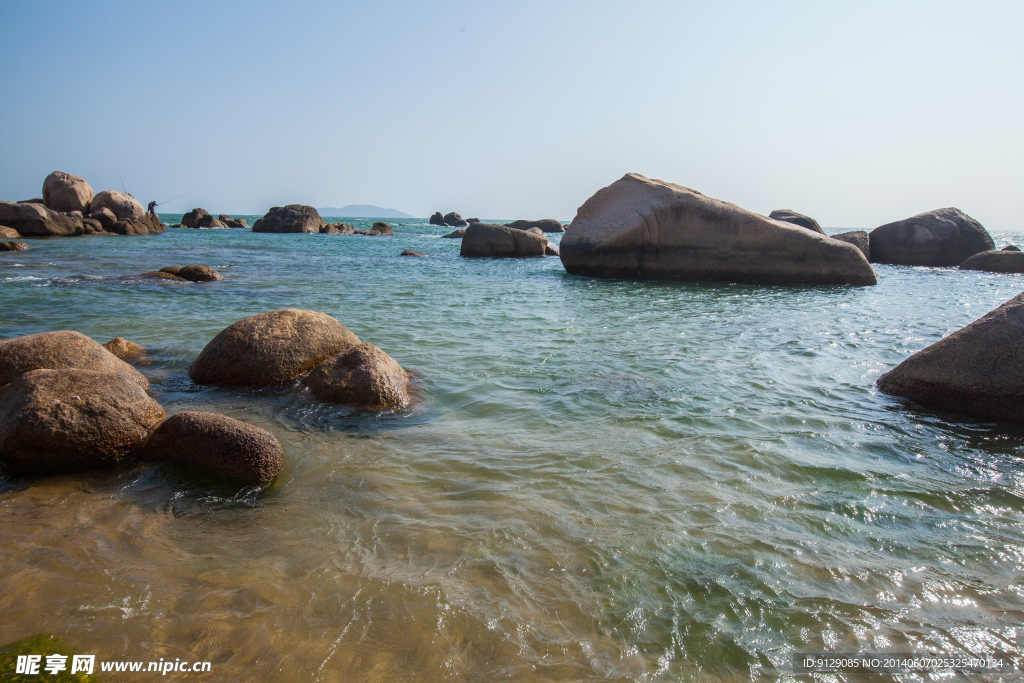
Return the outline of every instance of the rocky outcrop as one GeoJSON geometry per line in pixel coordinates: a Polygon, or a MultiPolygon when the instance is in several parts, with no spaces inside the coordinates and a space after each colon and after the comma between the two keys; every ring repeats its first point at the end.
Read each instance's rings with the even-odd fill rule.
{"type": "Polygon", "coordinates": [[[326,314],[313,311],[294,309],[281,309],[259,314],[236,322],[217,335],[203,350],[191,366],[189,374],[196,383],[254,386],[271,386],[283,384],[313,368],[323,361],[345,349],[360,343],[358,338],[342,324],[326,314]]]}
{"type": "Polygon", "coordinates": [[[400,253],[401,256],[420,257],[429,257],[426,253],[408,249],[407,249],[400,253]]]}
{"type": "Polygon", "coordinates": [[[38,369],[81,369],[115,375],[144,389],[149,389],[149,382],[140,372],[115,356],[97,342],[78,332],[65,330],[33,334],[0,341],[0,386],[11,382],[19,375],[38,369]]]}
{"type": "Polygon", "coordinates": [[[0,225],[0,238],[13,239],[17,239],[21,237],[20,233],[16,230],[7,226],[0,225]]]}
{"type": "Polygon", "coordinates": [[[445,225],[452,227],[463,227],[469,225],[457,212],[451,212],[444,215],[443,219],[445,225]]]}
{"type": "Polygon", "coordinates": [[[852,244],[858,248],[870,262],[871,261],[870,246],[870,239],[869,234],[865,231],[850,231],[830,236],[831,238],[852,244]]]}
{"type": "Polygon", "coordinates": [[[877,386],[883,392],[907,398],[922,405],[980,417],[1024,422],[1024,346],[1020,342],[1024,334],[1024,294],[1020,294],[972,323],[911,356],[878,379],[877,386]]]}
{"type": "Polygon", "coordinates": [[[342,222],[343,223],[337,223],[327,224],[320,229],[320,234],[337,235],[355,234],[355,230],[353,226],[342,222]]]}
{"type": "Polygon", "coordinates": [[[197,207],[184,214],[181,220],[181,226],[185,228],[200,228],[199,222],[203,218],[211,215],[204,209],[197,207]]]}
{"type": "Polygon", "coordinates": [[[445,226],[446,224],[443,215],[439,212],[435,212],[429,219],[429,224],[434,225],[445,226]]]}
{"type": "Polygon", "coordinates": [[[460,257],[517,257],[544,256],[547,243],[547,238],[523,230],[492,224],[474,223],[467,228],[461,244],[460,257]]]}
{"type": "Polygon", "coordinates": [[[443,238],[458,239],[463,239],[466,233],[466,229],[457,229],[448,234],[442,236],[443,238]]]}
{"type": "Polygon", "coordinates": [[[117,337],[102,345],[106,350],[119,359],[126,362],[136,361],[146,356],[146,352],[145,348],[122,337],[117,337]]]}
{"type": "Polygon", "coordinates": [[[305,379],[304,383],[314,395],[322,400],[342,404],[356,405],[368,410],[382,410],[405,407],[409,402],[409,375],[397,362],[381,349],[369,343],[362,343],[337,354],[317,366],[305,379]]]}
{"type": "Polygon", "coordinates": [[[29,246],[27,243],[18,241],[0,241],[0,252],[11,251],[21,251],[28,250],[29,246]]]}
{"type": "Polygon", "coordinates": [[[959,265],[959,269],[966,270],[984,271],[998,273],[1024,273],[1024,251],[1003,249],[1001,250],[992,250],[979,253],[972,256],[959,265]]]}
{"type": "Polygon", "coordinates": [[[67,212],[78,211],[87,214],[94,195],[93,190],[83,178],[62,172],[56,171],[47,176],[43,184],[43,200],[45,205],[52,210],[59,212],[67,212]]]}
{"type": "Polygon", "coordinates": [[[871,266],[856,247],[796,226],[776,221],[675,184],[629,174],[598,192],[582,205],[560,243],[561,259],[568,273],[590,276],[652,280],[717,281],[770,284],[849,285],[874,285],[877,281],[871,266]]]}
{"type": "Polygon", "coordinates": [[[558,221],[554,219],[541,219],[532,221],[522,220],[518,220],[504,225],[508,227],[519,229],[527,230],[531,228],[539,228],[542,232],[555,233],[564,232],[564,226],[558,221]]]}
{"type": "Polygon", "coordinates": [[[14,229],[22,236],[40,237],[51,236],[74,236],[84,234],[82,219],[53,211],[41,204],[0,201],[0,224],[14,229]]]}
{"type": "Polygon", "coordinates": [[[0,390],[0,461],[8,470],[19,473],[58,473],[114,465],[130,457],[143,443],[165,415],[163,408],[138,385],[116,374],[74,368],[33,370],[20,375],[0,390]]]}
{"type": "Polygon", "coordinates": [[[871,254],[872,262],[899,265],[946,267],[956,267],[974,254],[995,249],[992,238],[980,223],[956,208],[945,208],[920,214],[910,218],[880,226],[870,233],[871,254]]]}
{"type": "Polygon", "coordinates": [[[283,450],[278,440],[266,430],[223,415],[205,412],[186,411],[167,418],[154,432],[142,453],[143,459],[156,462],[169,462],[190,475],[208,477],[236,486],[263,486],[270,483],[281,470],[283,462],[283,450]]]}
{"type": "Polygon", "coordinates": [[[220,214],[217,219],[224,225],[229,228],[239,229],[241,228],[248,229],[249,227],[245,218],[234,218],[224,214],[220,214]]]}
{"type": "Polygon", "coordinates": [[[772,219],[787,222],[824,235],[825,233],[816,220],[802,214],[786,209],[772,211],[768,217],[772,219]]]}
{"type": "Polygon", "coordinates": [[[253,232],[274,233],[319,233],[325,223],[315,208],[310,206],[293,204],[282,207],[272,207],[266,215],[256,221],[252,227],[253,232]]]}
{"type": "Polygon", "coordinates": [[[164,228],[158,217],[150,214],[145,214],[141,217],[137,218],[117,220],[109,230],[111,232],[122,235],[147,235],[160,234],[164,232],[164,228]]]}

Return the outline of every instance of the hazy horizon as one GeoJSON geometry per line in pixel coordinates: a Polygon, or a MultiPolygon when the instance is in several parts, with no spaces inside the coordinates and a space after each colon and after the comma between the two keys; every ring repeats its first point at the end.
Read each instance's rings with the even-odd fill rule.
{"type": "Polygon", "coordinates": [[[214,213],[263,214],[270,206],[295,203],[323,206],[371,204],[422,217],[438,211],[474,216],[570,219],[589,196],[629,171],[677,183],[762,214],[783,207],[813,216],[823,225],[866,229],[935,208],[957,206],[991,229],[1020,230],[1018,190],[1024,182],[1024,134],[1021,130],[1023,46],[1016,33],[1024,18],[1024,4],[1014,3],[644,3],[629,5],[613,2],[380,4],[174,3],[51,3],[0,4],[0,19],[14,30],[0,47],[0,70],[13,95],[0,117],[5,162],[0,167],[0,200],[39,197],[44,176],[57,169],[85,177],[95,190],[126,188],[144,203],[155,199],[168,214],[201,206],[214,213]]]}

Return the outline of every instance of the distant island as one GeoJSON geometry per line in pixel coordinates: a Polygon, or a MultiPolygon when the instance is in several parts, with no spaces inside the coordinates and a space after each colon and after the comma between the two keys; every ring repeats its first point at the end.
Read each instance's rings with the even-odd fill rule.
{"type": "Polygon", "coordinates": [[[340,217],[381,218],[415,218],[408,214],[394,209],[386,208],[370,205],[347,205],[341,208],[331,207],[317,208],[318,213],[322,216],[340,217]]]}

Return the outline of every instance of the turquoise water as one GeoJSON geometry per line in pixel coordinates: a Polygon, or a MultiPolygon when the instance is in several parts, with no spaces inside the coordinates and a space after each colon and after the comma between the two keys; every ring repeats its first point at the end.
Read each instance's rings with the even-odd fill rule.
{"type": "MultiPolygon", "coordinates": [[[[665,681],[787,680],[793,651],[996,653],[1018,659],[1024,651],[1024,428],[930,411],[875,392],[874,381],[883,371],[1024,290],[1024,276],[879,265],[877,287],[770,287],[591,280],[567,275],[557,258],[463,260],[444,229],[409,220],[393,237],[252,234],[249,230],[171,230],[160,236],[32,240],[32,251],[0,254],[0,337],[72,328],[103,342],[119,334],[151,349],[143,370],[168,413],[190,408],[222,412],[270,429],[285,448],[285,469],[269,492],[203,490],[153,467],[47,479],[0,479],[0,644],[48,630],[105,659],[194,659],[213,661],[211,680],[665,681]],[[242,317],[285,306],[326,312],[415,372],[422,402],[408,414],[368,416],[317,403],[296,390],[231,390],[193,386],[186,375],[190,362],[217,332],[242,317]],[[227,278],[213,284],[166,284],[131,277],[146,270],[194,263],[212,265],[227,278]],[[426,252],[429,259],[399,257],[403,248],[426,252]]],[[[993,232],[998,247],[1022,240],[1019,234],[993,232]]]]}

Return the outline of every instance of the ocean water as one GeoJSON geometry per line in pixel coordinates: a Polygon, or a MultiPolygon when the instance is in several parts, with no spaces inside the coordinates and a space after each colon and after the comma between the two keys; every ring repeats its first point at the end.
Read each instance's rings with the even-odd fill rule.
{"type": "MultiPolygon", "coordinates": [[[[593,280],[567,275],[556,257],[513,260],[460,259],[458,240],[439,239],[447,230],[412,220],[388,237],[253,234],[243,230],[169,230],[161,236],[31,240],[31,251],[0,254],[0,338],[56,329],[76,329],[102,342],[119,335],[150,348],[144,371],[168,414],[191,408],[221,412],[271,430],[285,447],[285,468],[269,491],[210,490],[152,465],[62,477],[0,479],[0,644],[49,631],[102,660],[209,660],[213,671],[201,680],[350,681],[795,681],[789,659],[800,651],[990,653],[1019,661],[1024,650],[1024,428],[928,410],[876,392],[879,374],[1024,290],[1024,276],[879,265],[877,287],[779,287],[593,280]],[[194,387],[186,375],[189,364],[214,334],[240,318],[285,306],[325,311],[414,371],[421,403],[406,413],[371,416],[319,403],[293,388],[258,390],[194,387]],[[181,284],[141,281],[133,275],[162,266],[210,264],[227,276],[221,283],[181,284]],[[427,259],[398,256],[407,247],[430,254],[427,259]]],[[[918,673],[870,680],[1013,680],[995,675],[918,673]]],[[[998,246],[1021,241],[1019,233],[992,232],[998,246]]],[[[838,673],[814,680],[857,680],[838,673]]]]}

